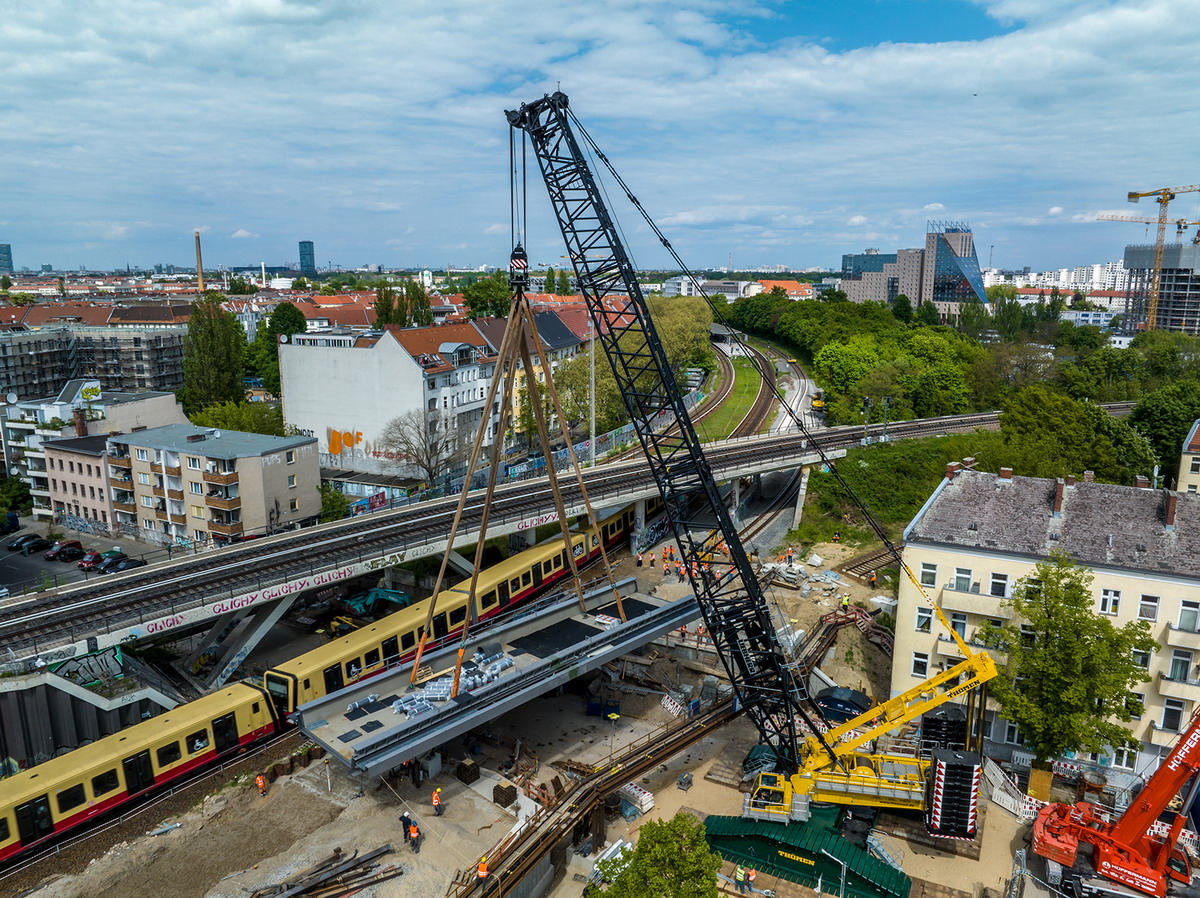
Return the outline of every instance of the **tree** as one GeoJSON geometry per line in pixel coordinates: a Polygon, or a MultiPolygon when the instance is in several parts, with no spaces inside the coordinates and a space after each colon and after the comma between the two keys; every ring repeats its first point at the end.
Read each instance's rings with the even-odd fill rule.
{"type": "Polygon", "coordinates": [[[1097,431],[1087,405],[1042,385],[1036,385],[1019,391],[1012,396],[999,417],[1008,458],[998,460],[1000,464],[1009,464],[1020,473],[1040,477],[1059,477],[1092,469],[1098,479],[1110,482],[1132,481],[1132,475],[1122,469],[1118,461],[1116,448],[1108,437],[1097,431]]]}
{"type": "Polygon", "coordinates": [[[233,431],[279,436],[286,435],[281,406],[259,402],[244,402],[224,402],[212,405],[191,415],[190,419],[192,423],[198,426],[233,431]]]}
{"type": "Polygon", "coordinates": [[[11,476],[0,481],[0,518],[4,517],[10,512],[16,512],[21,515],[28,515],[32,513],[33,502],[28,482],[18,477],[11,476]]]}
{"type": "Polygon", "coordinates": [[[430,298],[427,291],[423,285],[411,280],[404,283],[404,297],[411,324],[419,326],[429,326],[433,324],[433,316],[430,298]]]}
{"type": "Polygon", "coordinates": [[[23,292],[9,294],[8,301],[12,306],[26,306],[36,304],[39,298],[34,294],[23,292]]]}
{"type": "Polygon", "coordinates": [[[1129,417],[1130,424],[1148,439],[1167,478],[1175,478],[1178,473],[1178,465],[1184,439],[1194,421],[1200,417],[1200,384],[1193,382],[1184,382],[1165,387],[1151,393],[1137,403],[1129,417]]]}
{"type": "Polygon", "coordinates": [[[264,336],[264,330],[260,328],[259,336],[256,340],[258,367],[258,372],[263,382],[263,387],[271,393],[278,396],[281,392],[281,385],[278,355],[278,347],[281,336],[290,336],[307,331],[307,320],[299,309],[291,302],[280,302],[267,319],[265,331],[266,340],[261,346],[257,346],[264,336]]]}
{"type": "Polygon", "coordinates": [[[637,845],[633,850],[598,863],[597,868],[609,885],[604,894],[610,898],[644,898],[651,895],[660,898],[717,898],[717,873],[721,865],[721,858],[711,851],[705,838],[705,826],[691,815],[681,811],[668,821],[648,820],[640,829],[637,845]]]}
{"type": "Polygon", "coordinates": [[[466,287],[463,292],[464,303],[471,318],[490,317],[507,317],[511,306],[512,294],[509,286],[507,272],[497,271],[485,278],[479,280],[466,287]]]}
{"type": "Polygon", "coordinates": [[[293,279],[291,289],[298,291],[312,291],[315,285],[307,277],[301,276],[293,279]]]}
{"type": "Polygon", "coordinates": [[[460,432],[453,415],[439,410],[425,412],[419,409],[411,409],[387,422],[376,443],[384,451],[393,454],[398,464],[414,467],[422,473],[430,486],[434,485],[455,466],[465,460],[470,447],[470,434],[460,432]]]}
{"type": "Polygon", "coordinates": [[[1122,724],[1145,711],[1133,688],[1150,679],[1134,653],[1152,654],[1158,647],[1146,621],[1130,621],[1118,629],[1108,617],[1095,612],[1091,573],[1060,553],[1054,553],[1018,583],[1011,598],[1004,603],[1015,615],[1011,623],[1000,626],[987,622],[980,633],[983,642],[1008,656],[989,686],[1006,718],[1017,725],[1022,738],[1043,765],[1068,751],[1101,752],[1107,748],[1138,747],[1138,742],[1122,724]]]}
{"type": "Polygon", "coordinates": [[[915,319],[916,323],[929,326],[936,326],[941,323],[940,316],[935,305],[931,301],[927,300],[920,304],[915,313],[915,319]]]}
{"type": "Polygon", "coordinates": [[[573,294],[569,276],[566,270],[560,270],[558,274],[557,283],[557,288],[556,293],[560,296],[569,296],[573,294]]]}
{"type": "Polygon", "coordinates": [[[376,290],[376,298],[373,305],[376,316],[376,325],[395,325],[401,327],[409,326],[407,305],[401,301],[403,295],[392,286],[378,286],[376,290]]]}
{"type": "Polygon", "coordinates": [[[259,292],[259,287],[251,281],[240,276],[235,276],[230,279],[228,291],[230,295],[251,295],[259,292]]]}
{"type": "Polygon", "coordinates": [[[959,310],[958,330],[973,339],[981,339],[990,322],[990,318],[984,305],[976,299],[972,299],[961,304],[959,310]]]}
{"type": "Polygon", "coordinates": [[[10,276],[6,274],[0,276],[0,291],[8,291],[12,285],[12,280],[10,276]]]}
{"type": "Polygon", "coordinates": [[[203,299],[193,304],[188,329],[183,342],[183,403],[185,413],[192,414],[211,405],[224,402],[240,402],[245,395],[241,380],[245,333],[235,316],[222,308],[223,295],[208,291],[203,299]]]}
{"type": "Polygon", "coordinates": [[[349,513],[351,504],[350,500],[346,495],[329,484],[322,484],[320,488],[321,500],[321,509],[319,517],[320,523],[329,523],[344,519],[349,513]]]}
{"type": "Polygon", "coordinates": [[[554,267],[549,267],[546,272],[544,280],[544,292],[550,294],[555,294],[557,286],[556,273],[554,267]]]}
{"type": "Polygon", "coordinates": [[[892,302],[891,307],[893,314],[897,320],[903,323],[912,323],[914,315],[912,305],[908,296],[904,294],[898,294],[892,302]]]}

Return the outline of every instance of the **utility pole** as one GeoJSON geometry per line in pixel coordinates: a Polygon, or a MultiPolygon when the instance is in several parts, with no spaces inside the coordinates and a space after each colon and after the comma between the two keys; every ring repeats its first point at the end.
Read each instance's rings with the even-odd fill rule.
{"type": "Polygon", "coordinates": [[[870,414],[872,402],[869,397],[864,397],[863,402],[864,424],[864,433],[862,442],[864,446],[870,444],[869,433],[870,414]]]}
{"type": "Polygon", "coordinates": [[[883,401],[884,405],[884,413],[882,433],[880,440],[882,442],[887,442],[887,429],[890,417],[890,413],[893,407],[893,398],[890,396],[886,396],[883,401]]]}

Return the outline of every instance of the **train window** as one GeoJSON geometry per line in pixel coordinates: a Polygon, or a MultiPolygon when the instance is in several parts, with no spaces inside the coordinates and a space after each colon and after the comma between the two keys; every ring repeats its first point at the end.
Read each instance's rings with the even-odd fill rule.
{"type": "Polygon", "coordinates": [[[442,613],[434,617],[433,622],[433,631],[435,640],[448,636],[449,630],[446,614],[442,613]]]}
{"type": "Polygon", "coordinates": [[[411,648],[415,645],[416,639],[415,633],[411,631],[401,634],[401,647],[403,651],[411,648]]]}
{"type": "Polygon", "coordinates": [[[0,842],[5,842],[9,837],[10,832],[9,823],[7,817],[0,817],[0,842]]]}
{"type": "Polygon", "coordinates": [[[489,608],[495,605],[497,601],[497,595],[495,591],[492,591],[483,596],[481,603],[483,608],[489,608]]]}
{"type": "Polygon", "coordinates": [[[359,676],[361,672],[360,658],[354,658],[344,663],[347,678],[355,678],[359,676]]]}
{"type": "Polygon", "coordinates": [[[449,621],[452,626],[455,625],[460,624],[466,619],[466,605],[449,610],[449,621]]]}
{"type": "Polygon", "coordinates": [[[552,561],[546,561],[543,565],[543,573],[549,573],[553,570],[553,565],[552,561]]]}
{"type": "Polygon", "coordinates": [[[251,713],[254,715],[258,715],[260,712],[260,703],[256,701],[251,706],[251,713]]]}
{"type": "Polygon", "coordinates": [[[400,652],[399,647],[399,641],[396,635],[383,640],[382,646],[385,663],[392,664],[398,660],[400,652]]]}
{"type": "Polygon", "coordinates": [[[523,586],[527,586],[531,584],[532,579],[531,572],[527,571],[522,575],[521,581],[523,586]]]}
{"type": "Polygon", "coordinates": [[[520,590],[520,580],[515,578],[510,581],[510,592],[514,593],[520,590]]]}
{"type": "Polygon", "coordinates": [[[379,664],[381,657],[380,649],[371,649],[366,652],[364,658],[364,664],[367,668],[379,664]]]}
{"type": "Polygon", "coordinates": [[[304,678],[302,687],[307,693],[311,688],[311,682],[309,678],[304,678]]]}
{"type": "Polygon", "coordinates": [[[115,768],[92,778],[91,782],[92,786],[93,796],[98,797],[112,791],[118,787],[119,783],[117,772],[115,768]]]}
{"type": "Polygon", "coordinates": [[[64,813],[84,803],[86,799],[84,787],[81,783],[57,793],[59,813],[64,813]]]}
{"type": "Polygon", "coordinates": [[[175,741],[159,748],[156,755],[159,767],[165,767],[177,761],[181,758],[181,750],[178,741],[175,741]]]}
{"type": "Polygon", "coordinates": [[[190,753],[197,753],[207,748],[210,743],[208,732],[205,728],[187,736],[185,740],[185,744],[190,753]]]}

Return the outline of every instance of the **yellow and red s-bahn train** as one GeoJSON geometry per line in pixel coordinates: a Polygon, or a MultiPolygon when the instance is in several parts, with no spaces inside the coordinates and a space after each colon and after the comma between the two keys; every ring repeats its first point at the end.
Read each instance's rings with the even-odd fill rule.
{"type": "MultiPolygon", "coordinates": [[[[129,802],[139,799],[213,762],[234,756],[287,726],[289,714],[300,705],[410,659],[426,620],[430,598],[426,599],[267,671],[262,680],[239,682],[0,781],[0,865],[51,841],[129,802]]],[[[561,537],[556,536],[482,572],[476,584],[476,615],[482,621],[527,600],[570,573],[561,537]]],[[[462,631],[469,585],[469,579],[439,593],[428,649],[448,642],[462,631]]],[[[607,549],[627,538],[635,527],[635,513],[629,507],[600,522],[599,529],[607,549]]],[[[578,566],[600,555],[599,545],[590,532],[574,532],[571,547],[578,566]]],[[[648,502],[648,512],[661,508],[648,502]]]]}

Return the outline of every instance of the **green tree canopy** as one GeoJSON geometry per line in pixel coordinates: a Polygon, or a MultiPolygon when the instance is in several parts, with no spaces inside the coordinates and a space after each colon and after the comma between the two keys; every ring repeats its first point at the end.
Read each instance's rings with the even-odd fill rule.
{"type": "Polygon", "coordinates": [[[559,271],[557,279],[557,285],[556,294],[562,296],[569,296],[573,293],[568,272],[564,269],[559,271]]]}
{"type": "Polygon", "coordinates": [[[1130,415],[1130,424],[1148,439],[1166,477],[1175,479],[1178,475],[1178,465],[1183,442],[1194,421],[1200,417],[1200,383],[1189,381],[1168,386],[1153,392],[1137,403],[1130,415]]]}
{"type": "Polygon", "coordinates": [[[8,291],[11,287],[13,282],[11,278],[8,274],[0,275],[0,291],[8,291]]]}
{"type": "Polygon", "coordinates": [[[345,494],[328,484],[322,484],[320,488],[321,498],[321,509],[319,517],[320,523],[331,523],[345,518],[349,513],[351,501],[345,494]]]}
{"type": "Polygon", "coordinates": [[[1098,479],[1110,482],[1132,482],[1132,475],[1121,468],[1113,442],[1098,430],[1087,405],[1041,385],[1024,388],[1012,396],[999,417],[1008,459],[999,460],[1000,465],[1011,465],[1018,473],[1040,477],[1057,477],[1092,470],[1098,479]]]}
{"type": "Polygon", "coordinates": [[[597,866],[602,876],[610,884],[604,894],[613,898],[717,898],[717,874],[721,865],[721,858],[711,851],[705,838],[705,826],[691,815],[680,811],[669,821],[649,820],[640,828],[637,845],[632,852],[599,862],[597,866]]]}
{"type": "Polygon", "coordinates": [[[221,307],[224,298],[221,294],[208,292],[204,298],[193,304],[188,329],[183,342],[183,367],[184,383],[182,399],[185,413],[192,414],[211,405],[226,402],[240,402],[245,394],[242,382],[242,359],[245,343],[245,333],[235,316],[221,307]]]}
{"type": "Polygon", "coordinates": [[[903,323],[912,323],[914,316],[912,304],[908,296],[904,294],[898,294],[892,302],[891,307],[893,313],[897,320],[903,323]]]}
{"type": "Polygon", "coordinates": [[[1095,612],[1091,573],[1061,554],[1053,554],[1019,582],[1007,603],[1015,615],[1011,623],[1000,626],[986,624],[979,634],[985,644],[1007,655],[998,676],[988,685],[1007,718],[1018,726],[1022,738],[1041,762],[1051,761],[1067,751],[1102,752],[1109,746],[1137,748],[1138,742],[1122,724],[1144,710],[1133,689],[1150,678],[1133,653],[1153,653],[1158,647],[1145,621],[1130,621],[1118,629],[1108,617],[1095,612]]]}
{"type": "Polygon", "coordinates": [[[512,303],[512,293],[508,283],[508,274],[503,271],[497,271],[485,278],[476,281],[463,289],[463,300],[470,318],[491,317],[507,317],[512,303]]]}
{"type": "Polygon", "coordinates": [[[198,426],[234,431],[280,436],[286,435],[281,406],[260,402],[244,402],[224,402],[211,405],[190,416],[191,422],[198,426]]]}
{"type": "Polygon", "coordinates": [[[291,289],[298,291],[310,291],[314,290],[315,286],[307,277],[301,276],[293,279],[291,289]]]}
{"type": "Polygon", "coordinates": [[[935,326],[940,324],[940,316],[935,305],[931,301],[927,300],[920,304],[915,313],[915,322],[929,326],[935,326]]]}
{"type": "Polygon", "coordinates": [[[235,276],[230,279],[228,291],[230,295],[251,295],[259,292],[259,287],[251,281],[241,276],[235,276]]]}

